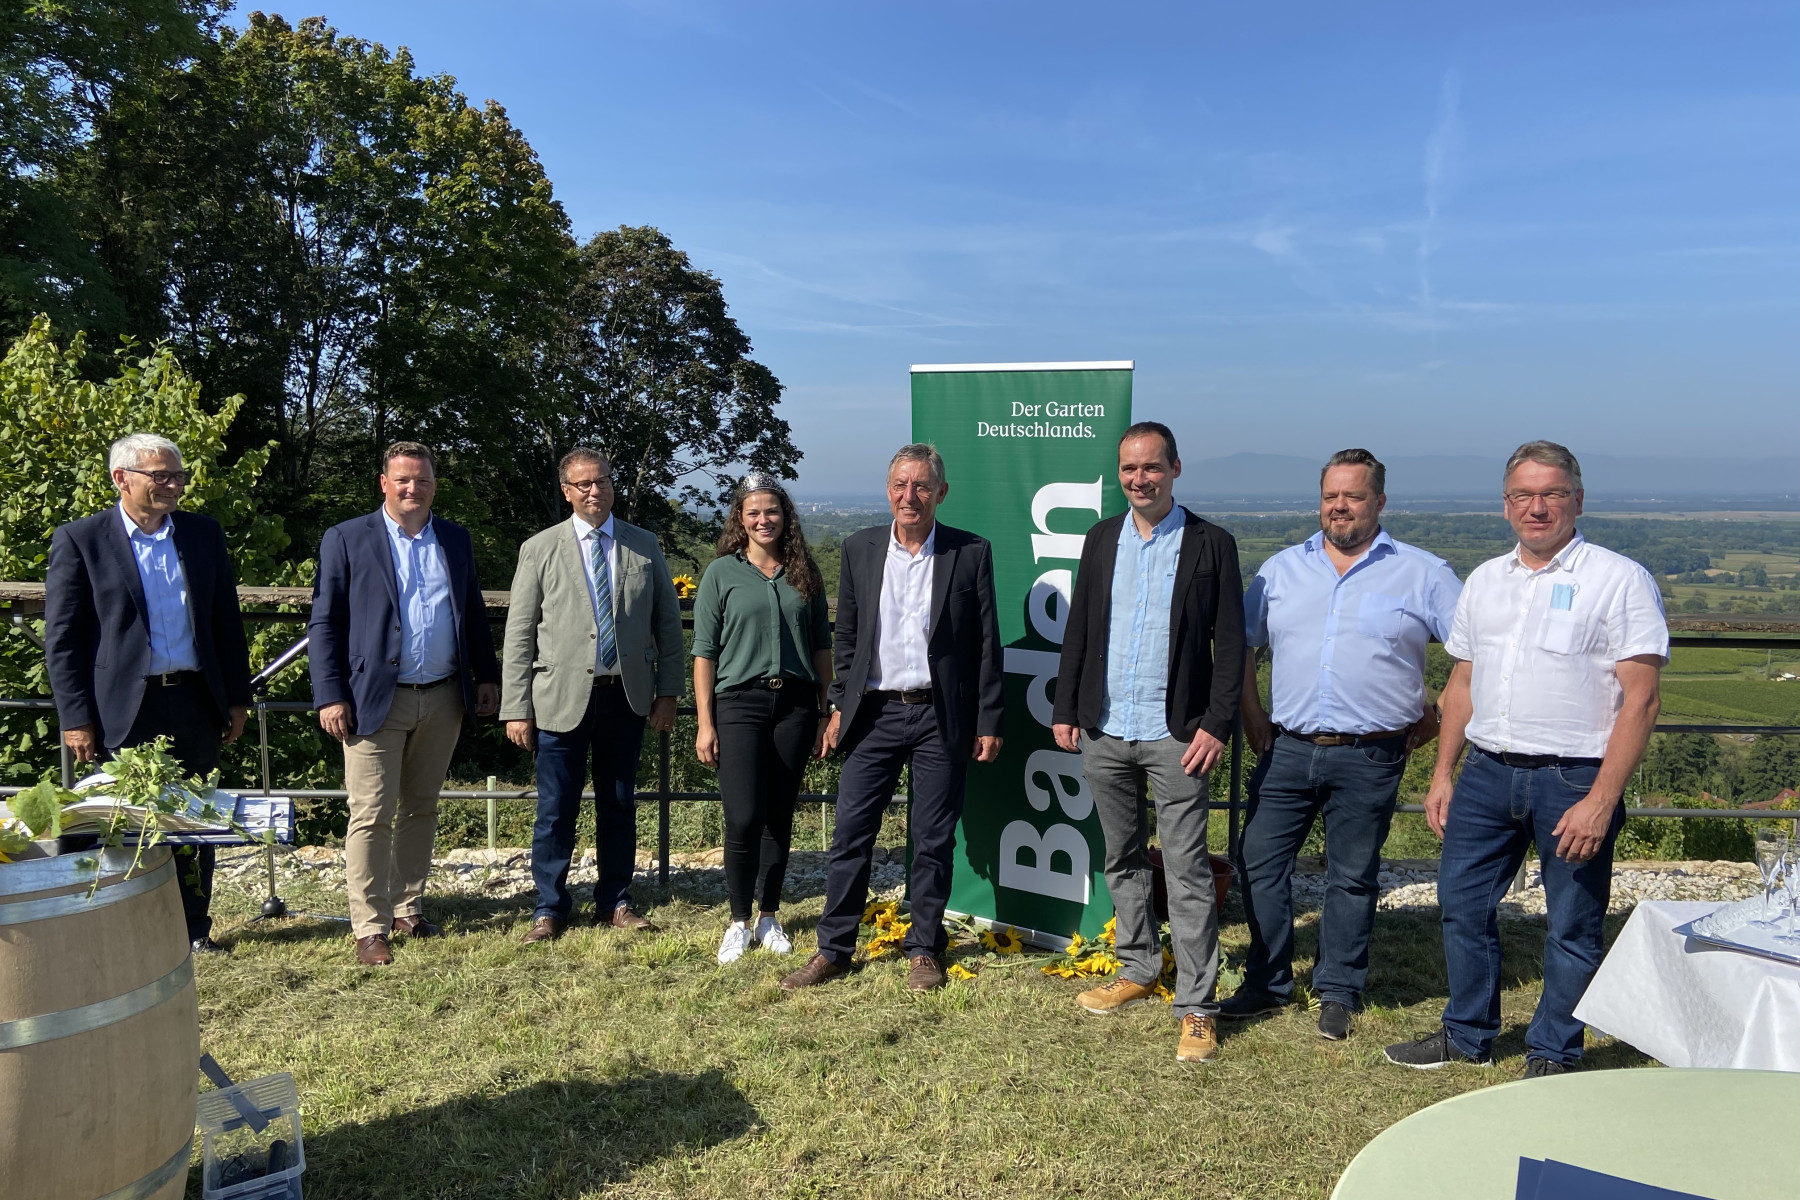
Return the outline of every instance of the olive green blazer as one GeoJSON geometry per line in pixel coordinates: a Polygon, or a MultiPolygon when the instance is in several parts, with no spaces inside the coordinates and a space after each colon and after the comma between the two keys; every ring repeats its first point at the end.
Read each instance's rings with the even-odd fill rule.
{"type": "MultiPolygon", "coordinates": [[[[534,720],[539,728],[557,733],[577,729],[586,714],[594,680],[597,632],[585,567],[571,522],[566,519],[528,539],[521,547],[512,587],[504,641],[500,720],[534,720]]],[[[658,696],[680,697],[685,685],[685,654],[679,604],[666,562],[654,534],[615,518],[616,568],[616,640],[622,684],[633,711],[645,716],[658,696]]]]}

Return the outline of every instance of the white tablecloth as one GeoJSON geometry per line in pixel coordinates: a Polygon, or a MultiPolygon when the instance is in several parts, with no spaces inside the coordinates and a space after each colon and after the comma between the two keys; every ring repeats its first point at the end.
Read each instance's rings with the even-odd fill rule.
{"type": "Polygon", "coordinates": [[[1625,1041],[1671,1067],[1732,1068],[1800,1072],[1800,967],[1696,942],[1675,933],[1674,929],[1719,907],[1719,903],[1650,901],[1638,904],[1574,1012],[1593,1029],[1625,1041]]]}

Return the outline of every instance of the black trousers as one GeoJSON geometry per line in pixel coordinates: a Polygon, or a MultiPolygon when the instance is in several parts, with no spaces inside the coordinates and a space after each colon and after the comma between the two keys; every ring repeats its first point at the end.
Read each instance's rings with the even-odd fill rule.
{"type": "Polygon", "coordinates": [[[718,692],[713,706],[719,758],[718,775],[724,815],[724,867],[732,920],[748,921],[759,898],[761,911],[774,912],[779,908],[790,850],[796,798],[817,731],[818,708],[816,684],[796,679],[778,691],[759,686],[718,692]]]}
{"type": "Polygon", "coordinates": [[[912,770],[909,827],[912,849],[910,884],[911,924],[902,948],[908,958],[921,954],[942,955],[948,940],[942,925],[952,880],[956,827],[962,812],[969,758],[952,755],[941,736],[933,704],[905,704],[896,699],[868,695],[860,703],[840,781],[836,829],[829,859],[826,907],[817,927],[818,949],[839,965],[850,965],[867,896],[873,850],[887,805],[892,798],[903,766],[910,761],[912,770]]]}
{"type": "MultiPolygon", "coordinates": [[[[123,743],[108,750],[109,754],[123,747],[147,744],[159,736],[171,738],[170,752],[188,774],[204,776],[218,767],[226,725],[203,679],[188,677],[173,685],[149,682],[136,718],[123,743]]],[[[209,936],[212,925],[210,910],[217,850],[213,845],[172,846],[189,941],[209,936]]]]}

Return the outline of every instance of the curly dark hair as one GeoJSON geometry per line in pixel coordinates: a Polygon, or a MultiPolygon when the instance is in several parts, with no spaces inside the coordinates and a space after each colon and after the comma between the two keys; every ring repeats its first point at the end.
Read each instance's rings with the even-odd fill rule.
{"type": "Polygon", "coordinates": [[[788,581],[802,599],[809,601],[824,589],[822,577],[807,547],[795,506],[784,488],[771,476],[752,473],[745,478],[733,495],[724,527],[716,547],[716,556],[721,557],[745,551],[750,538],[741,516],[746,498],[761,492],[769,492],[778,498],[783,522],[778,552],[788,581]]]}

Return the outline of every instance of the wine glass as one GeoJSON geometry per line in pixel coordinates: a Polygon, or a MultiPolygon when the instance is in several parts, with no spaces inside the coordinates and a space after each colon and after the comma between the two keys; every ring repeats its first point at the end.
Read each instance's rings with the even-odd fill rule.
{"type": "Polygon", "coordinates": [[[1754,831],[1756,862],[1763,881],[1762,918],[1751,924],[1760,927],[1773,927],[1779,924],[1779,916],[1771,913],[1774,894],[1781,878],[1783,861],[1790,855],[1791,839],[1784,823],[1759,822],[1754,831]]]}
{"type": "Polygon", "coordinates": [[[1786,914],[1785,931],[1776,933],[1775,940],[1787,944],[1800,944],[1800,857],[1790,845],[1788,852],[1784,855],[1779,868],[1784,885],[1786,914]]]}

